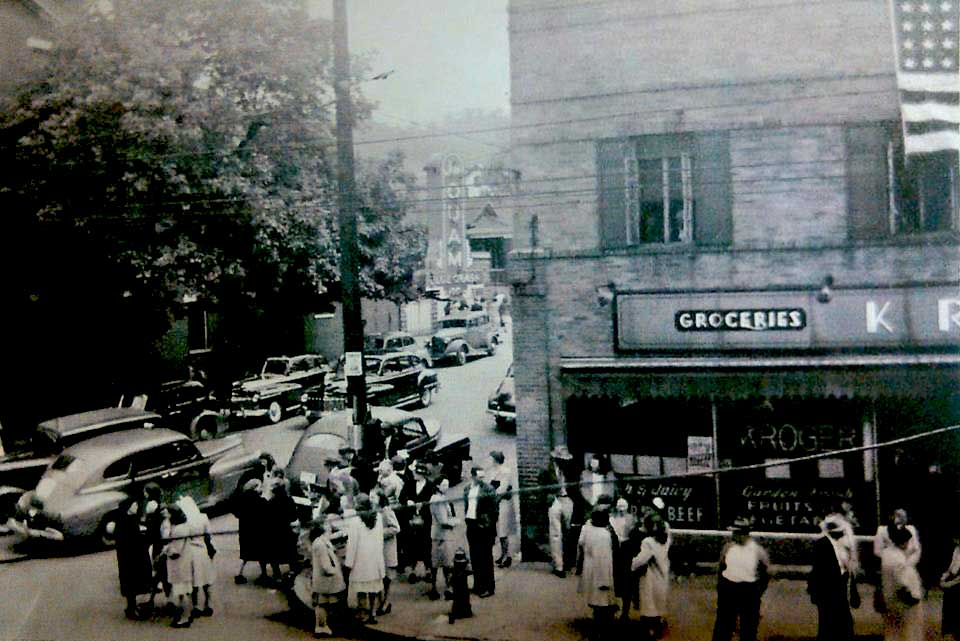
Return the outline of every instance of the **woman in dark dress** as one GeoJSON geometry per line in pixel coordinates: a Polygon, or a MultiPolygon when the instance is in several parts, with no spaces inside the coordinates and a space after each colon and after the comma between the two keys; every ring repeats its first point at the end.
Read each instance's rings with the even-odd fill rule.
{"type": "Polygon", "coordinates": [[[123,500],[119,507],[115,530],[116,548],[120,590],[126,601],[125,615],[131,619],[139,619],[140,615],[137,608],[137,595],[151,593],[152,573],[152,565],[148,550],[149,542],[141,528],[138,502],[134,497],[128,497],[123,500]]]}
{"type": "Polygon", "coordinates": [[[281,470],[277,469],[274,473],[274,478],[267,482],[267,487],[264,492],[265,500],[264,533],[264,558],[273,571],[272,581],[279,583],[282,579],[280,564],[290,565],[295,563],[298,557],[297,548],[297,533],[295,523],[297,519],[296,505],[291,497],[281,470]]]}

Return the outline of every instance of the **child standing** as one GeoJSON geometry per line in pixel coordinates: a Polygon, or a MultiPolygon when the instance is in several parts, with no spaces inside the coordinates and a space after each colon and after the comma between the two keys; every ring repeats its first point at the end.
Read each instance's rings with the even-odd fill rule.
{"type": "Polygon", "coordinates": [[[346,588],[341,566],[332,541],[331,531],[324,520],[314,521],[310,534],[313,540],[311,546],[312,584],[312,597],[315,614],[315,623],[314,638],[331,637],[333,635],[328,623],[330,611],[338,605],[346,588]]]}

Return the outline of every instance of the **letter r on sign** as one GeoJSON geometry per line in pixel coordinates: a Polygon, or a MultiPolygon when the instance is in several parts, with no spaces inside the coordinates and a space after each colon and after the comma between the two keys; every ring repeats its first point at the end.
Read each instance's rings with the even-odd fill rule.
{"type": "Polygon", "coordinates": [[[953,327],[960,327],[960,299],[940,299],[938,302],[938,327],[941,332],[950,332],[953,327]]]}
{"type": "Polygon", "coordinates": [[[884,315],[888,310],[890,306],[890,301],[885,301],[882,306],[878,306],[877,302],[871,301],[866,302],[866,312],[867,332],[873,334],[878,333],[881,326],[889,333],[893,333],[893,329],[884,318],[884,315]]]}

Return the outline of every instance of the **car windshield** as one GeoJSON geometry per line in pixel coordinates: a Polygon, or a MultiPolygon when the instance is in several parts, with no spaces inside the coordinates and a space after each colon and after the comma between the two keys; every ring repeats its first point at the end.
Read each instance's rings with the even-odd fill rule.
{"type": "Polygon", "coordinates": [[[56,470],[65,470],[73,464],[77,460],[76,457],[66,454],[62,454],[57,458],[51,466],[51,469],[56,470]]]}
{"type": "Polygon", "coordinates": [[[446,319],[441,322],[441,328],[461,328],[466,327],[466,319],[458,318],[460,319],[446,319]]]}
{"type": "Polygon", "coordinates": [[[367,337],[366,341],[366,345],[367,349],[383,349],[384,347],[385,341],[383,337],[367,337]]]}
{"type": "Polygon", "coordinates": [[[284,375],[287,371],[287,361],[284,359],[268,359],[265,364],[263,370],[263,374],[278,375],[284,375]]]}

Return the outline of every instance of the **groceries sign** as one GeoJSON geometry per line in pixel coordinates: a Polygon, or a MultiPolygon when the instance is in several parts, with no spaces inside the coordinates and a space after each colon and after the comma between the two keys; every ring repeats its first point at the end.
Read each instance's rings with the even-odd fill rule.
{"type": "Polygon", "coordinates": [[[789,349],[861,347],[960,346],[960,287],[939,287],[866,289],[844,289],[833,291],[828,302],[818,302],[815,291],[689,293],[685,294],[617,294],[617,348],[622,351],[680,349],[708,349],[782,348],[789,349]]]}

